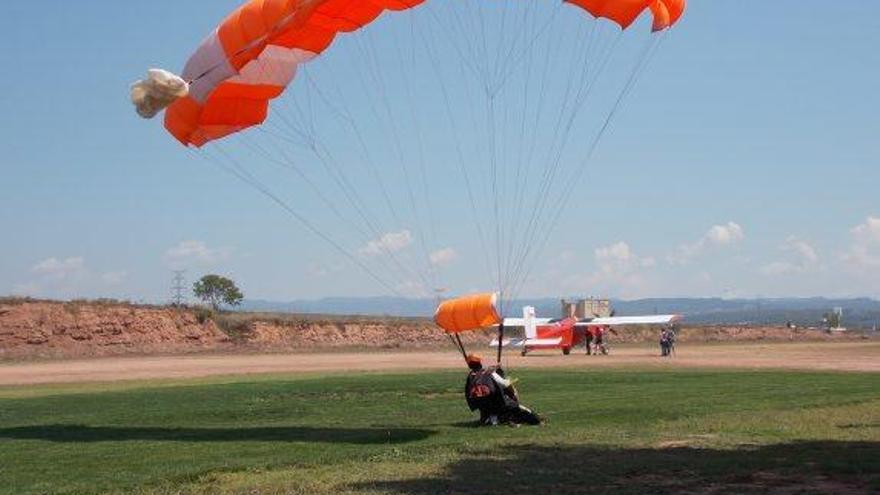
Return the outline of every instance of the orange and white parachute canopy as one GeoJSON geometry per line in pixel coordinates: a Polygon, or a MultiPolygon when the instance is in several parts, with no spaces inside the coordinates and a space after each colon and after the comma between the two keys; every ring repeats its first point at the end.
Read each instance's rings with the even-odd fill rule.
{"type": "Polygon", "coordinates": [[[447,300],[440,304],[436,311],[434,319],[437,325],[450,334],[455,334],[482,329],[500,324],[502,320],[497,307],[498,297],[496,293],[483,293],[447,300]]]}
{"type": "MultiPolygon", "coordinates": [[[[327,49],[338,34],[354,31],[372,22],[387,10],[398,11],[413,8],[426,0],[249,0],[227,18],[202,44],[186,65],[182,78],[190,83],[189,94],[175,101],[166,112],[165,125],[169,132],[183,144],[197,147],[264,122],[267,117],[269,101],[281,95],[294,78],[299,65],[313,59],[327,49]]],[[[684,12],[686,0],[566,0],[571,4],[579,6],[595,17],[609,19],[625,30],[644,12],[650,9],[654,18],[653,31],[662,31],[676,23],[684,12]]]]}

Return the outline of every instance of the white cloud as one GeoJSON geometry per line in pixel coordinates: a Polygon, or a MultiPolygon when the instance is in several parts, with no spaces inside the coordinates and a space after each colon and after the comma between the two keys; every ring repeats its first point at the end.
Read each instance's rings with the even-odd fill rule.
{"type": "Polygon", "coordinates": [[[357,251],[364,256],[376,256],[387,253],[394,253],[402,250],[412,244],[412,236],[409,230],[403,230],[399,232],[390,232],[385,234],[379,239],[370,241],[364,246],[357,251]]]}
{"type": "Polygon", "coordinates": [[[635,254],[627,243],[621,241],[612,245],[595,249],[594,254],[600,272],[606,274],[622,274],[631,272],[639,268],[648,267],[652,267],[656,265],[655,259],[651,257],[641,257],[635,254]]]}
{"type": "Polygon", "coordinates": [[[165,252],[164,258],[166,263],[174,267],[184,266],[192,263],[205,265],[212,264],[227,260],[231,257],[233,249],[227,247],[215,248],[210,248],[204,241],[189,240],[181,242],[177,245],[170,248],[165,252]]]}
{"type": "Polygon", "coordinates": [[[456,260],[458,256],[456,251],[452,248],[445,248],[432,252],[430,255],[430,261],[433,266],[446,266],[450,264],[456,260]]]}
{"type": "Polygon", "coordinates": [[[731,221],[724,225],[716,225],[711,228],[704,238],[709,242],[718,245],[726,245],[735,243],[744,239],[744,233],[742,227],[736,223],[731,221]]]}
{"type": "Polygon", "coordinates": [[[760,270],[764,275],[774,276],[804,272],[814,268],[819,264],[819,256],[816,250],[808,243],[793,236],[789,236],[779,249],[789,254],[789,258],[785,260],[778,260],[763,266],[760,270]]]}
{"type": "Polygon", "coordinates": [[[869,216],[864,223],[858,225],[851,230],[852,244],[848,251],[842,257],[843,261],[856,268],[876,268],[880,267],[880,217],[869,216]]]}
{"type": "Polygon", "coordinates": [[[683,264],[687,263],[704,252],[709,248],[715,246],[721,247],[734,245],[744,240],[745,236],[743,228],[737,223],[731,221],[725,224],[714,225],[698,240],[692,243],[681,245],[675,254],[669,256],[669,261],[674,264],[683,264]]]}
{"type": "Polygon", "coordinates": [[[646,270],[656,266],[656,260],[652,257],[644,257],[639,255],[625,242],[621,241],[607,246],[596,248],[593,253],[597,269],[591,274],[587,275],[572,273],[562,276],[554,280],[554,290],[558,291],[561,286],[566,290],[575,292],[606,293],[621,297],[630,297],[645,293],[649,284],[645,277],[646,270]]]}
{"type": "Polygon", "coordinates": [[[64,279],[83,272],[85,268],[85,262],[83,257],[72,257],[61,260],[55,257],[51,257],[40,262],[32,267],[32,271],[37,274],[58,279],[64,279]]]}

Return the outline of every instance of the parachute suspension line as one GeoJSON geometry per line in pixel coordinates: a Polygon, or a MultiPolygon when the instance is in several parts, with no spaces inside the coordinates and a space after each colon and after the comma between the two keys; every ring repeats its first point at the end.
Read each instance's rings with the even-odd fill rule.
{"type": "MultiPolygon", "coordinates": [[[[506,69],[500,73],[497,79],[496,87],[493,88],[493,92],[500,91],[512,75],[527,54],[531,54],[533,48],[535,44],[545,33],[556,19],[557,14],[562,8],[563,3],[561,1],[554,9],[551,16],[544,22],[539,31],[532,36],[528,45],[522,52],[518,58],[508,65],[506,69]]],[[[508,60],[512,57],[515,46],[511,46],[506,59],[508,60]]]]}
{"type": "MultiPolygon", "coordinates": [[[[415,57],[414,51],[412,59],[413,64],[410,68],[405,65],[405,59],[401,46],[401,40],[396,36],[395,49],[401,70],[401,76],[403,80],[404,93],[415,136],[419,177],[423,192],[417,196],[422,198],[424,203],[424,218],[419,212],[414,190],[410,192],[417,224],[417,232],[424,256],[424,259],[432,286],[428,288],[429,292],[438,287],[436,270],[431,257],[431,250],[436,247],[436,236],[430,237],[434,229],[434,219],[432,213],[430,197],[430,191],[428,187],[423,136],[415,110],[416,105],[412,92],[412,87],[409,73],[415,73],[415,57]],[[427,216],[427,230],[423,225],[422,220],[427,216]],[[428,230],[428,236],[424,233],[428,230]]],[[[412,25],[412,18],[410,17],[410,33],[414,32],[412,25]]]]}
{"type": "MultiPolygon", "coordinates": [[[[509,160],[517,163],[515,174],[506,174],[507,178],[513,176],[512,194],[508,194],[507,180],[502,182],[501,199],[510,197],[509,201],[501,207],[502,211],[498,220],[502,234],[506,233],[501,242],[501,251],[498,255],[500,264],[504,265],[503,270],[499,265],[499,270],[502,274],[499,282],[502,307],[511,302],[509,289],[510,269],[513,246],[517,238],[517,229],[516,220],[519,216],[518,212],[522,207],[522,181],[523,147],[525,139],[525,126],[528,116],[529,101],[528,97],[532,71],[530,64],[524,66],[523,90],[523,98],[520,106],[519,145],[520,152],[509,160]],[[507,249],[504,249],[506,239],[507,249]]],[[[494,96],[505,90],[508,82],[518,69],[520,62],[526,59],[532,60],[534,46],[543,35],[556,17],[561,8],[561,3],[554,8],[538,29],[538,17],[528,6],[535,6],[530,2],[523,10],[522,23],[516,30],[516,36],[503,58],[501,58],[501,50],[505,43],[499,43],[499,61],[491,93],[494,96]],[[520,38],[523,38],[523,46],[520,52],[516,54],[520,38]],[[529,22],[531,16],[533,22],[529,22]]],[[[502,122],[508,123],[512,122],[508,115],[508,109],[516,105],[504,105],[505,115],[502,122]]],[[[503,157],[502,161],[507,164],[508,158],[503,157]]],[[[502,137],[502,143],[507,141],[502,137]]]]}
{"type": "MultiPolygon", "coordinates": [[[[368,43],[365,50],[363,42],[359,43],[363,52],[366,52],[366,60],[378,88],[381,102],[387,115],[392,135],[395,141],[395,148],[398,154],[400,170],[403,174],[412,215],[414,220],[414,228],[422,254],[428,276],[433,278],[433,271],[431,267],[430,254],[426,242],[423,224],[417,203],[411,175],[403,150],[402,142],[388,95],[387,86],[379,68],[379,61],[372,43],[368,43]]],[[[431,293],[437,284],[432,280],[426,288],[426,293],[431,293]]],[[[368,32],[363,33],[368,37],[368,32]]]]}
{"type": "Polygon", "coordinates": [[[588,49],[584,53],[583,61],[577,58],[570,64],[571,68],[564,94],[562,108],[557,116],[549,151],[549,162],[544,171],[532,209],[512,271],[514,275],[519,274],[524,260],[531,251],[531,246],[535,241],[535,237],[544,217],[550,193],[555,186],[562,162],[562,157],[569,139],[573,125],[595,82],[607,63],[616,44],[613,44],[607,55],[598,54],[598,67],[592,75],[589,70],[594,66],[586,61],[591,55],[594,37],[594,32],[590,31],[588,49]],[[582,67],[579,79],[574,78],[576,67],[582,67]],[[571,92],[576,91],[573,98],[571,92]],[[572,83],[579,80],[577,84],[572,83]]]}
{"type": "MultiPolygon", "coordinates": [[[[360,235],[360,244],[364,245],[374,238],[362,228],[363,227],[341,212],[333,201],[328,198],[307,174],[303,172],[287,154],[288,153],[271,138],[266,141],[276,146],[281,159],[274,157],[257,143],[250,143],[246,138],[248,134],[242,134],[241,141],[244,145],[256,153],[262,155],[265,160],[275,164],[287,170],[293,171],[301,180],[307,184],[312,191],[327,208],[342,222],[347,224],[360,235]]],[[[389,250],[383,245],[379,247],[392,262],[391,266],[383,256],[378,258],[383,265],[384,269],[391,273],[395,267],[405,278],[415,275],[401,264],[395,253],[389,250]]],[[[406,279],[402,276],[401,281],[406,279]]]]}
{"type": "MultiPolygon", "coordinates": [[[[587,153],[575,171],[575,174],[567,184],[566,191],[562,196],[549,227],[546,231],[547,236],[555,229],[562,212],[569,202],[575,187],[579,184],[587,170],[587,166],[603,136],[607,131],[614,118],[626,99],[631,93],[641,76],[655,54],[665,35],[665,31],[653,36],[635,65],[622,91],[616,100],[611,110],[591,143],[587,153]]],[[[527,267],[525,275],[516,291],[519,292],[534,267],[534,261],[527,267]]],[[[543,252],[546,247],[547,242],[545,237],[537,253],[543,252]]]]}
{"type": "MultiPolygon", "coordinates": [[[[331,101],[314,81],[309,74],[305,74],[307,80],[324,103],[330,108],[335,110],[335,114],[352,129],[359,147],[360,147],[364,164],[370,175],[376,183],[379,188],[392,219],[393,223],[397,225],[404,224],[398,216],[388,193],[387,187],[367,145],[363,133],[348,108],[348,106],[342,91],[336,86],[337,97],[344,103],[340,106],[333,105],[331,101]]],[[[329,79],[336,81],[335,77],[329,79]]]]}
{"type": "MultiPolygon", "coordinates": [[[[443,76],[437,56],[423,31],[420,31],[421,38],[430,62],[431,67],[436,74],[445,108],[445,113],[447,117],[452,135],[460,173],[464,181],[471,211],[471,215],[480,243],[486,269],[485,273],[490,273],[490,262],[486,239],[482,224],[479,220],[479,211],[477,207],[474,191],[469,173],[468,173],[458,129],[453,112],[447,83],[443,76]]],[[[472,109],[472,105],[467,106],[472,109]]]]}
{"type": "Polygon", "coordinates": [[[218,147],[219,152],[232,164],[232,168],[218,160],[210,158],[205,149],[195,154],[237,178],[244,183],[250,186],[279,206],[309,231],[323,240],[336,250],[358,266],[374,280],[394,295],[401,296],[396,289],[372,271],[355,256],[338,243],[331,237],[316,227],[303,216],[294,210],[290,205],[273,193],[244,169],[236,159],[218,147]]]}
{"type": "Polygon", "coordinates": [[[514,272],[518,274],[522,271],[523,264],[527,262],[533,251],[535,242],[542,242],[538,235],[545,213],[550,202],[548,201],[550,189],[556,181],[556,177],[559,173],[562,156],[567,143],[574,120],[593,89],[600,76],[609,62],[620,40],[622,33],[618,33],[613,42],[602,49],[607,53],[597,55],[598,63],[589,79],[587,76],[590,65],[585,63],[582,75],[582,81],[575,96],[575,103],[572,108],[572,113],[562,126],[565,130],[561,141],[554,141],[555,150],[550,169],[549,174],[543,182],[541,191],[537,197],[537,201],[528,225],[524,242],[521,246],[515,267],[514,272]]]}
{"type": "MultiPolygon", "coordinates": [[[[314,108],[311,104],[314,99],[309,96],[309,119],[305,118],[306,113],[297,105],[298,115],[304,129],[308,129],[307,140],[309,144],[307,148],[311,150],[323,165],[347,199],[366,225],[377,238],[381,235],[363,201],[348,181],[339,167],[334,165],[335,161],[327,146],[318,138],[314,108]],[[319,148],[327,149],[327,157],[322,155],[319,148]]],[[[378,246],[383,255],[378,258],[384,269],[391,273],[386,255],[390,260],[404,276],[411,276],[413,272],[406,269],[394,253],[381,242],[378,246]]],[[[273,140],[267,140],[276,146],[282,156],[288,163],[287,167],[295,170],[301,178],[306,176],[294,164],[277,142],[273,140]]],[[[244,144],[256,149],[268,159],[272,161],[270,154],[256,143],[248,143],[245,139],[246,134],[241,134],[241,139],[244,144]]],[[[354,228],[362,234],[368,244],[371,238],[364,233],[362,229],[354,228]]],[[[268,64],[261,67],[266,77],[265,71],[271,71],[272,67],[268,64]]],[[[319,196],[332,205],[330,201],[314,187],[319,196]]],[[[342,218],[335,206],[331,206],[331,210],[342,218]]],[[[304,132],[290,125],[291,130],[304,134],[304,132]]],[[[284,113],[280,113],[282,121],[289,123],[284,117],[284,113]]],[[[263,128],[258,127],[265,135],[270,133],[263,128]]]]}
{"type": "MultiPolygon", "coordinates": [[[[410,56],[409,60],[411,64],[408,69],[403,71],[404,82],[410,114],[417,137],[419,160],[424,201],[428,220],[428,232],[430,249],[447,249],[451,246],[441,246],[438,241],[433,205],[431,198],[433,189],[429,187],[424,140],[422,130],[417,117],[415,100],[407,74],[412,73],[416,75],[418,66],[416,54],[416,23],[415,14],[409,9],[409,38],[410,56]]],[[[431,251],[428,261],[432,276],[433,290],[446,285],[445,284],[439,270],[441,262],[435,262],[431,251]]],[[[399,53],[401,44],[397,44],[399,53]]],[[[404,57],[401,52],[401,60],[404,57]]]]}
{"type": "MultiPolygon", "coordinates": [[[[526,165],[526,170],[525,177],[530,176],[535,154],[537,150],[538,136],[538,131],[545,107],[545,103],[548,93],[548,75],[551,64],[552,57],[548,56],[543,56],[543,66],[540,72],[540,81],[537,101],[535,106],[534,119],[531,123],[531,131],[527,153],[520,153],[520,159],[521,163],[526,165]]],[[[525,196],[528,189],[528,184],[523,183],[519,193],[515,194],[516,208],[513,215],[514,221],[519,218],[521,209],[525,204],[525,196]]],[[[560,42],[563,35],[561,30],[556,32],[556,45],[560,42]]],[[[528,114],[524,113],[524,120],[528,118],[528,114]]],[[[529,92],[526,88],[526,100],[529,92]]],[[[518,163],[518,169],[522,168],[518,163]]],[[[511,243],[511,247],[516,243],[511,243]]],[[[520,174],[519,169],[517,174],[520,174]]]]}
{"type": "MultiPolygon", "coordinates": [[[[372,233],[375,238],[381,239],[382,234],[380,229],[372,218],[359,194],[347,180],[327,147],[317,137],[310,150],[322,165],[330,178],[334,181],[349,205],[372,233]]],[[[426,286],[430,284],[417,272],[412,272],[404,268],[393,252],[380,242],[377,245],[384,255],[391,257],[396,265],[404,272],[414,273],[421,278],[426,286]]],[[[285,135],[275,135],[277,139],[286,140],[285,135]]],[[[271,135],[271,131],[265,130],[263,131],[271,135]]]]}
{"type": "MultiPolygon", "coordinates": [[[[318,89],[316,84],[306,85],[309,107],[308,112],[303,111],[297,101],[293,101],[301,120],[306,122],[304,126],[309,129],[310,144],[309,149],[320,161],[352,207],[372,232],[375,237],[381,241],[382,235],[382,226],[372,214],[356,188],[352,185],[328,146],[319,138],[319,134],[316,129],[315,120],[314,103],[319,99],[311,97],[312,90],[318,89]],[[308,119],[304,118],[308,114],[308,119]]],[[[390,248],[379,242],[377,245],[384,256],[391,257],[395,265],[405,273],[415,274],[416,278],[420,279],[426,288],[433,286],[420,272],[407,270],[390,248]]],[[[281,121],[290,124],[289,120],[285,119],[281,112],[281,121]]],[[[283,135],[278,137],[284,139],[283,135]]],[[[311,79],[306,77],[307,81],[311,79]]]]}
{"type": "Polygon", "coordinates": [[[453,335],[446,333],[447,336],[450,340],[453,345],[461,354],[465,360],[466,362],[467,358],[466,352],[462,346],[461,347],[453,335]]]}
{"type": "Polygon", "coordinates": [[[505,328],[503,318],[498,327],[498,335],[497,358],[497,365],[501,367],[504,333],[505,335],[505,328]]]}
{"type": "MultiPolygon", "coordinates": [[[[400,225],[403,223],[398,216],[395,208],[394,208],[387,189],[377,166],[367,145],[363,133],[348,108],[347,102],[336,110],[343,120],[352,130],[355,135],[359,148],[363,154],[364,162],[369,173],[378,186],[394,223],[400,225]]],[[[335,107],[329,99],[324,94],[316,83],[309,76],[308,81],[312,84],[320,98],[331,108],[335,107]]],[[[337,94],[340,99],[345,102],[342,92],[337,89],[337,94]]]]}
{"type": "MultiPolygon", "coordinates": [[[[589,56],[591,43],[587,43],[587,50],[584,50],[584,61],[578,61],[577,55],[572,63],[568,64],[570,68],[570,73],[567,79],[567,85],[562,107],[559,114],[551,143],[550,154],[554,155],[552,146],[559,140],[561,122],[564,118],[571,88],[575,73],[575,68],[580,66],[587,67],[586,60],[589,56]]],[[[548,194],[549,190],[552,185],[552,167],[558,165],[558,161],[551,158],[549,166],[545,167],[543,179],[536,197],[536,201],[543,199],[544,195],[548,194]]],[[[511,280],[515,272],[516,265],[513,261],[513,248],[516,243],[512,242],[509,246],[508,264],[506,271],[507,283],[512,284],[511,280]]],[[[523,241],[528,239],[533,222],[538,222],[540,218],[540,210],[533,210],[534,216],[527,225],[523,241]]],[[[580,40],[583,35],[583,25],[581,25],[576,36],[576,40],[580,40]]],[[[593,23],[590,32],[591,40],[595,23],[593,23]]],[[[581,80],[583,81],[585,69],[581,74],[581,80]]],[[[525,203],[517,197],[519,203],[525,203]]],[[[517,210],[516,215],[520,214],[517,210]]],[[[575,106],[574,111],[578,108],[575,106]]],[[[570,131],[569,127],[566,132],[570,131]]]]}
{"type": "MultiPolygon", "coordinates": [[[[465,56],[465,51],[458,45],[457,40],[462,39],[468,44],[468,52],[475,53],[466,29],[461,29],[460,36],[448,36],[448,41],[457,53],[464,66],[468,67],[473,73],[475,77],[481,77],[478,67],[474,65],[470,58],[465,56]]],[[[423,9],[429,13],[433,18],[436,25],[443,25],[442,20],[433,9],[433,4],[429,2],[422,5],[423,9]]],[[[464,22],[454,6],[449,8],[452,14],[456,16],[456,20],[453,25],[459,27],[464,26],[464,22]]]]}
{"type": "Polygon", "coordinates": [[[454,339],[456,344],[462,355],[465,360],[466,362],[467,360],[467,353],[464,346],[459,334],[457,333],[456,332],[454,339]]]}

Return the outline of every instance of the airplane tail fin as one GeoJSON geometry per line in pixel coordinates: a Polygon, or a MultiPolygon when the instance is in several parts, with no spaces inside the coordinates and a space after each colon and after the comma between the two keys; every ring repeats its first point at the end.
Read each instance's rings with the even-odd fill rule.
{"type": "Polygon", "coordinates": [[[523,309],[523,317],[524,323],[525,335],[527,339],[533,339],[537,338],[537,326],[535,320],[536,313],[534,307],[530,306],[525,306],[523,309]]]}

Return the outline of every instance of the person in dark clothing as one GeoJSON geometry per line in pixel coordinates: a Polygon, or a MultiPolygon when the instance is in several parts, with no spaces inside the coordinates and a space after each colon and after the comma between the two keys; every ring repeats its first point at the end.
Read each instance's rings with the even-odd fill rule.
{"type": "Polygon", "coordinates": [[[660,337],[661,356],[666,357],[671,357],[674,346],[674,334],[672,330],[668,328],[663,328],[661,332],[660,337]]]}
{"type": "Polygon", "coordinates": [[[594,338],[592,329],[588,327],[585,331],[584,337],[586,350],[586,355],[592,355],[593,347],[593,342],[594,338]]]}
{"type": "Polygon", "coordinates": [[[505,378],[503,370],[499,368],[483,368],[481,356],[470,353],[467,357],[467,363],[470,369],[465,386],[465,396],[470,411],[480,411],[479,425],[518,424],[538,425],[542,423],[542,419],[535,413],[519,403],[519,398],[513,383],[505,378]]]}

